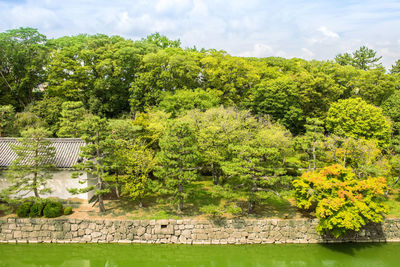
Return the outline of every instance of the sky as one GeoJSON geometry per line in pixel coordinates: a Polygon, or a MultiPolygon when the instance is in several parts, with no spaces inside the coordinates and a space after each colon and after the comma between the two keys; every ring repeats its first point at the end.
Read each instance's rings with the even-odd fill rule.
{"type": "Polygon", "coordinates": [[[339,53],[352,52],[364,45],[377,51],[377,55],[382,57],[382,63],[389,69],[400,57],[400,0],[262,0],[117,0],[0,0],[0,32],[21,27],[34,27],[49,38],[55,38],[67,35],[75,35],[79,33],[117,35],[136,40],[157,32],[173,40],[180,39],[184,47],[210,48],[227,51],[230,55],[259,57],[278,56],[289,58],[293,57],[322,60],[332,59],[339,53]]]}

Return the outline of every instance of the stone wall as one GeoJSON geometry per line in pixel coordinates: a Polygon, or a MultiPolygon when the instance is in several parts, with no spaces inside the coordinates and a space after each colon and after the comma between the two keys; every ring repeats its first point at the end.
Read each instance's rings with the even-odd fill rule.
{"type": "Polygon", "coordinates": [[[23,219],[9,218],[0,220],[0,242],[17,243],[37,243],[41,242],[66,243],[109,243],[113,242],[120,243],[169,243],[192,244],[237,244],[294,243],[343,242],[384,242],[389,241],[400,242],[400,219],[388,219],[382,224],[369,225],[357,233],[351,234],[345,238],[337,239],[326,237],[321,237],[315,230],[315,226],[319,222],[315,219],[298,219],[280,220],[276,219],[254,220],[230,220],[215,222],[204,220],[135,220],[131,221],[105,220],[54,219],[43,219],[35,218],[23,219]]]}

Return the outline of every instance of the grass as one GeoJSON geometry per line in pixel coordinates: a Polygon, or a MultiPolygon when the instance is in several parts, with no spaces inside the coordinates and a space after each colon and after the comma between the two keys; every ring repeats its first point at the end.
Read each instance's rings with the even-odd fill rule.
{"type": "Polygon", "coordinates": [[[390,194],[386,203],[387,204],[389,208],[389,212],[387,217],[394,218],[400,218],[400,192],[398,189],[394,189],[396,190],[393,190],[392,194],[390,194]]]}
{"type": "MultiPolygon", "coordinates": [[[[181,219],[185,218],[208,219],[210,216],[202,212],[202,208],[212,205],[219,207],[225,207],[233,204],[241,207],[244,212],[248,208],[245,196],[238,193],[229,193],[232,195],[224,195],[223,190],[218,186],[213,185],[212,181],[198,181],[192,184],[190,188],[193,193],[184,204],[184,208],[181,213],[177,212],[176,205],[171,196],[161,195],[153,195],[143,200],[143,207],[139,208],[138,202],[122,199],[105,201],[106,213],[99,213],[97,207],[92,207],[88,204],[83,204],[78,208],[74,209],[74,215],[69,215],[78,218],[95,218],[93,217],[120,219],[140,219],[144,220],[157,219],[181,219]],[[236,200],[229,202],[230,197],[236,200]]],[[[295,200],[291,195],[280,198],[272,194],[257,203],[254,213],[250,214],[243,212],[235,215],[226,212],[221,215],[226,218],[242,217],[251,218],[300,218],[309,216],[302,213],[295,205],[295,200]]]]}

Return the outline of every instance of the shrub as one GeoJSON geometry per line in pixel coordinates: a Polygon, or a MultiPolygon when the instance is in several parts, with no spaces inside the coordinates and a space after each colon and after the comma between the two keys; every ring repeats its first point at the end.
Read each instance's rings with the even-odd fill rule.
{"type": "Polygon", "coordinates": [[[67,206],[64,210],[64,215],[68,215],[72,214],[72,208],[69,206],[67,206]]]}
{"type": "Polygon", "coordinates": [[[33,203],[30,209],[29,216],[30,217],[39,217],[43,216],[43,210],[46,204],[46,202],[47,201],[38,199],[35,203],[33,203]]]}
{"type": "Polygon", "coordinates": [[[18,217],[22,218],[27,217],[29,216],[31,207],[33,204],[33,202],[28,201],[23,203],[18,207],[16,212],[18,217]]]}
{"type": "Polygon", "coordinates": [[[43,215],[47,218],[52,218],[60,216],[63,214],[63,207],[61,203],[59,202],[53,201],[49,201],[46,205],[43,211],[43,215]]]}
{"type": "Polygon", "coordinates": [[[377,223],[382,222],[384,214],[388,211],[384,201],[384,195],[388,188],[385,178],[381,177],[358,180],[355,174],[349,168],[345,168],[339,165],[333,165],[317,171],[304,173],[300,178],[293,181],[297,206],[303,209],[310,209],[315,210],[316,217],[320,220],[316,230],[321,234],[331,234],[336,237],[343,236],[349,231],[359,231],[366,224],[370,222],[377,223]]]}

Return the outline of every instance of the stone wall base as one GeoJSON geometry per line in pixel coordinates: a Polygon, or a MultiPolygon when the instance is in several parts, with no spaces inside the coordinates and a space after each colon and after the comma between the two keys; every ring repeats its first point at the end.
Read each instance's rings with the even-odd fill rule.
{"type": "Polygon", "coordinates": [[[204,220],[104,220],[54,219],[31,218],[25,219],[8,218],[0,221],[0,243],[141,243],[162,244],[166,243],[177,244],[259,244],[282,243],[322,243],[355,242],[400,242],[400,219],[386,219],[382,224],[369,224],[360,231],[338,239],[331,237],[321,236],[316,232],[315,227],[318,223],[318,219],[294,219],[282,220],[276,219],[254,220],[229,220],[216,222],[204,220]]]}

